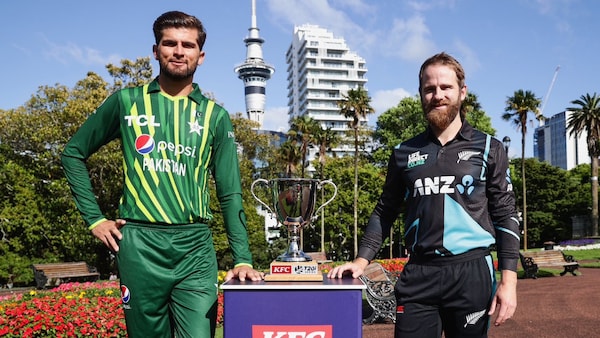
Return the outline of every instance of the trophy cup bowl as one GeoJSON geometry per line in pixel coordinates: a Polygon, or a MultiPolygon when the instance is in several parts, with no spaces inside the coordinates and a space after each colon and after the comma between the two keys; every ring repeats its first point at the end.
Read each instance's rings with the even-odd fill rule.
{"type": "MultiPolygon", "coordinates": [[[[251,192],[254,198],[265,207],[269,212],[277,217],[277,222],[287,227],[288,233],[288,250],[276,258],[276,262],[311,262],[312,258],[303,252],[299,246],[300,232],[313,221],[320,210],[334,199],[337,193],[337,186],[330,180],[321,181],[316,179],[296,178],[278,178],[269,180],[263,179],[257,179],[252,183],[251,192]],[[317,190],[327,184],[331,185],[334,189],[333,196],[315,210],[317,190]],[[256,184],[264,184],[268,189],[268,195],[270,199],[270,205],[262,201],[255,193],[256,184]]],[[[314,264],[283,264],[277,265],[274,261],[271,265],[271,275],[278,273],[285,274],[291,271],[292,275],[296,274],[300,275],[305,274],[318,273],[318,265],[314,264]]]]}

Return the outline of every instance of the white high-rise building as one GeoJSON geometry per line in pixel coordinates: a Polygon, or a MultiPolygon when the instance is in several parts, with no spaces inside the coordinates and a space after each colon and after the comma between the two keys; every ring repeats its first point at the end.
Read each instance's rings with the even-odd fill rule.
{"type": "Polygon", "coordinates": [[[546,120],[544,124],[536,128],[534,134],[534,156],[541,161],[545,161],[550,164],[566,170],[570,170],[580,164],[591,162],[587,146],[587,132],[584,131],[578,138],[572,136],[567,128],[568,119],[572,113],[569,111],[563,111],[552,116],[546,120]]]}
{"type": "MultiPolygon", "coordinates": [[[[354,52],[350,51],[343,38],[336,37],[330,32],[318,26],[309,24],[295,27],[292,42],[286,53],[286,58],[288,77],[288,113],[290,118],[307,115],[320,123],[323,129],[330,128],[336,132],[342,133],[349,129],[349,119],[340,114],[340,110],[337,103],[348,90],[360,87],[365,88],[367,81],[366,75],[367,71],[365,60],[354,52]]],[[[352,142],[347,142],[332,150],[339,156],[354,152],[354,146],[352,142]]],[[[313,150],[308,159],[313,159],[317,150],[313,150]]],[[[366,117],[360,124],[367,124],[366,117]]]]}

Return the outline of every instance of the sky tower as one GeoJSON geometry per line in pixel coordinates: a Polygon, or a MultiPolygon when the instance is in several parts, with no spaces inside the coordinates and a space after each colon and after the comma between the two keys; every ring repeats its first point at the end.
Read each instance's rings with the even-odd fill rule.
{"type": "Polygon", "coordinates": [[[240,79],[244,81],[246,110],[249,119],[259,123],[258,129],[262,129],[264,113],[266,86],[266,82],[274,72],[274,68],[270,65],[266,64],[263,59],[262,44],[265,41],[259,37],[259,31],[256,21],[256,1],[252,0],[252,9],[251,24],[248,37],[244,39],[247,49],[246,58],[245,62],[234,69],[240,79]]]}

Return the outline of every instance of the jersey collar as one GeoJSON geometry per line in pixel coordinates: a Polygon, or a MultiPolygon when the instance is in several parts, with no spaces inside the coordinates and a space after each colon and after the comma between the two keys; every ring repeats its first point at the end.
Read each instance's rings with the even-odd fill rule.
{"type": "MultiPolygon", "coordinates": [[[[188,95],[189,98],[198,104],[199,104],[207,98],[202,94],[202,93],[199,87],[196,83],[192,83],[193,88],[192,92],[188,95]]],[[[158,82],[158,75],[148,86],[148,93],[153,93],[160,92],[160,86],[158,82]]]]}
{"type": "MultiPolygon", "coordinates": [[[[457,135],[454,139],[462,139],[468,141],[472,139],[474,130],[472,126],[465,120],[464,121],[463,119],[461,128],[459,131],[457,135]]],[[[426,137],[437,142],[437,139],[430,126],[428,126],[426,130],[426,137]]]]}

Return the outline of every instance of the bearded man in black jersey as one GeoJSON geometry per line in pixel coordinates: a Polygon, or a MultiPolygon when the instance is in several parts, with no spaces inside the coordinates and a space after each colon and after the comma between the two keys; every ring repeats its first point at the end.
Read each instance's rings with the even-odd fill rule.
{"type": "Polygon", "coordinates": [[[441,337],[443,331],[445,337],[486,337],[491,319],[495,314],[494,325],[500,325],[513,316],[517,305],[516,285],[517,279],[516,271],[520,245],[519,227],[505,149],[500,141],[471,127],[465,118],[461,105],[467,94],[464,70],[458,61],[446,53],[439,53],[426,60],[421,67],[419,74],[419,88],[423,110],[429,125],[426,131],[396,146],[389,160],[387,177],[381,196],[370,218],[355,260],[330,270],[328,278],[342,278],[346,273],[357,279],[376,255],[396,218],[403,210],[405,231],[404,240],[409,253],[409,259],[395,287],[397,306],[395,336],[404,338],[441,337]],[[497,283],[490,249],[491,245],[496,245],[501,280],[497,283]]]}

